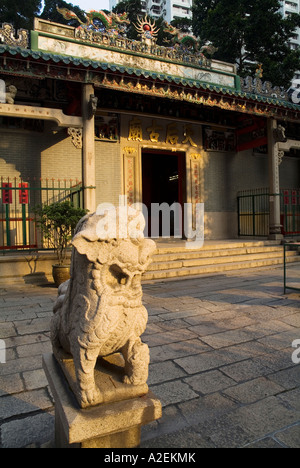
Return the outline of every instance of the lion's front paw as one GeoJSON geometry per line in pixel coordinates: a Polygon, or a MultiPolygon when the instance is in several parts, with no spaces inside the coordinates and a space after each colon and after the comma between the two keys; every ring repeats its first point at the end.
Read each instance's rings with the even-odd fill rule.
{"type": "Polygon", "coordinates": [[[94,387],[84,390],[81,389],[79,394],[81,405],[82,408],[86,408],[88,407],[97,405],[103,402],[103,397],[99,389],[95,386],[94,387]]]}
{"type": "Polygon", "coordinates": [[[129,376],[127,375],[126,374],[123,378],[123,383],[126,384],[133,384],[133,383],[129,376]]]}
{"type": "Polygon", "coordinates": [[[146,380],[135,375],[130,375],[132,376],[125,375],[123,378],[123,382],[124,384],[135,385],[140,385],[146,383],[146,380]]]}

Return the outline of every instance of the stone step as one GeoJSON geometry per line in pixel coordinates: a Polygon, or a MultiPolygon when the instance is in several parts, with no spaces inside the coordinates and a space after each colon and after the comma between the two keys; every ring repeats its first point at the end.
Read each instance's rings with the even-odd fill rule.
{"type": "MultiPolygon", "coordinates": [[[[200,266],[195,266],[176,268],[170,268],[152,271],[148,270],[143,276],[143,281],[156,280],[172,278],[199,276],[204,274],[219,273],[244,269],[259,268],[279,265],[283,264],[283,258],[272,258],[274,259],[246,260],[239,262],[231,262],[229,263],[200,266]]],[[[298,255],[287,257],[288,263],[300,262],[300,256],[298,255]]]]}
{"type": "MultiPolygon", "coordinates": [[[[217,265],[247,261],[258,261],[266,259],[274,260],[278,259],[283,263],[283,254],[282,248],[277,251],[263,251],[259,253],[252,253],[254,254],[245,253],[239,254],[235,251],[230,254],[224,255],[224,252],[220,251],[218,256],[207,256],[192,258],[185,257],[174,260],[169,260],[163,259],[158,255],[154,255],[154,260],[147,269],[150,271],[190,267],[196,266],[217,265]]],[[[293,251],[286,252],[287,257],[297,257],[299,253],[293,251]]]]}
{"type": "Polygon", "coordinates": [[[155,261],[163,262],[181,260],[186,260],[202,258],[226,257],[231,256],[249,254],[259,254],[270,253],[270,255],[275,254],[283,254],[282,246],[266,246],[264,247],[248,247],[230,248],[215,250],[216,249],[208,250],[200,250],[190,251],[185,249],[174,252],[166,253],[162,253],[160,248],[157,252],[155,256],[155,261]]]}
{"type": "MultiPolygon", "coordinates": [[[[261,241],[205,241],[203,247],[200,249],[189,249],[188,252],[193,253],[207,251],[218,251],[235,249],[242,248],[258,248],[273,247],[282,248],[280,241],[264,240],[261,241]]],[[[186,251],[185,247],[186,241],[168,242],[163,242],[159,240],[157,243],[157,249],[159,254],[169,254],[181,252],[186,251]]]]}

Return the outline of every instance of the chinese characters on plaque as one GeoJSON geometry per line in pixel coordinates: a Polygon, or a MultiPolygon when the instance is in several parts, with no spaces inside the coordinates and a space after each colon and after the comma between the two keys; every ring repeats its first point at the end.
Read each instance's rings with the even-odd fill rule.
{"type": "Polygon", "coordinates": [[[170,123],[164,126],[157,123],[156,119],[152,119],[152,124],[146,128],[146,132],[143,128],[142,121],[138,117],[134,117],[129,123],[128,140],[131,141],[144,141],[149,140],[154,143],[162,141],[173,146],[179,144],[188,144],[193,147],[197,148],[196,138],[192,125],[186,124],[182,126],[176,123],[170,123]]]}

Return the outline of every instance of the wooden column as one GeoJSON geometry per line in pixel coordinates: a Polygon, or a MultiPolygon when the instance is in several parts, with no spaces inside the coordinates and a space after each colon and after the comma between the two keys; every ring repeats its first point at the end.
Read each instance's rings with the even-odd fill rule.
{"type": "Polygon", "coordinates": [[[282,239],[283,237],[281,229],[282,229],[280,218],[280,192],[279,169],[279,145],[275,138],[274,132],[277,128],[277,121],[272,118],[268,120],[268,156],[269,178],[270,200],[270,218],[269,235],[269,239],[278,240],[282,239]]]}
{"type": "Polygon", "coordinates": [[[83,85],[82,99],[83,131],[82,139],[83,147],[82,154],[83,158],[82,165],[84,193],[84,208],[88,209],[92,213],[96,211],[96,192],[95,188],[96,183],[95,164],[95,121],[94,114],[92,111],[90,102],[91,100],[91,96],[94,96],[94,87],[90,84],[83,85]]]}

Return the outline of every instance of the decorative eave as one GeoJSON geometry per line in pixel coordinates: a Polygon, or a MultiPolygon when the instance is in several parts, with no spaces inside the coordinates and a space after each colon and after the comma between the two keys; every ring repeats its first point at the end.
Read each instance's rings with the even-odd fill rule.
{"type": "MultiPolygon", "coordinates": [[[[41,44],[50,48],[56,46],[64,49],[66,54],[58,54],[48,50],[37,50],[4,44],[0,46],[0,74],[32,77],[40,79],[48,78],[94,84],[97,87],[164,98],[232,111],[283,120],[300,121],[300,106],[286,100],[287,94],[278,92],[276,97],[272,96],[272,87],[264,91],[259,80],[257,88],[262,90],[262,94],[251,92],[256,90],[254,85],[248,87],[249,92],[243,91],[248,88],[242,83],[240,78],[230,71],[230,64],[224,64],[224,72],[220,61],[219,69],[209,69],[198,66],[189,66],[175,63],[173,67],[167,63],[163,67],[152,59],[141,57],[133,57],[132,62],[137,66],[131,66],[128,53],[124,55],[124,51],[115,51],[104,49],[98,45],[84,45],[65,37],[57,37],[54,42],[53,36],[46,33],[39,33],[42,38],[41,44]],[[79,56],[68,55],[67,51],[75,50],[79,56]],[[104,59],[98,60],[86,57],[90,54],[104,59]],[[173,73],[160,72],[160,67],[173,73]],[[183,73],[194,75],[190,78],[182,75],[183,73]],[[84,56],[80,57],[80,50],[84,56]],[[142,67],[149,64],[149,68],[142,67]],[[109,62],[108,58],[115,59],[109,62]]],[[[35,47],[38,48],[38,38],[35,31],[35,47]]]]}

